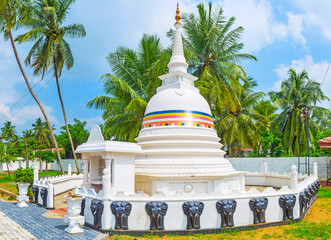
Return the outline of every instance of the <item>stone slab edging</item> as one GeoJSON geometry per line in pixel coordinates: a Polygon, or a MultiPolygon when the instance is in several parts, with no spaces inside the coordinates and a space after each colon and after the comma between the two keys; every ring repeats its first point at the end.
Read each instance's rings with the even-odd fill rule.
{"type": "Polygon", "coordinates": [[[11,192],[4,189],[0,188],[0,192],[2,192],[7,195],[12,196],[16,198],[17,195],[11,192]]]}

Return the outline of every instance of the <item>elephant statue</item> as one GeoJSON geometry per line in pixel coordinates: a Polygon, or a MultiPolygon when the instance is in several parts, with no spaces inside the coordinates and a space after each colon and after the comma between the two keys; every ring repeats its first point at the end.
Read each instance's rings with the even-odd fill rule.
{"type": "Polygon", "coordinates": [[[91,203],[90,209],[91,209],[92,214],[94,218],[94,226],[100,228],[102,227],[102,223],[101,218],[104,208],[104,205],[102,201],[97,199],[93,199],[91,203]]]}
{"type": "Polygon", "coordinates": [[[299,194],[299,198],[300,212],[300,216],[303,216],[304,211],[307,207],[308,203],[308,199],[305,193],[306,192],[302,192],[299,194]]]}
{"type": "Polygon", "coordinates": [[[39,191],[39,187],[37,186],[33,186],[32,189],[33,194],[34,198],[34,202],[38,203],[39,191]]]}
{"type": "Polygon", "coordinates": [[[129,216],[131,212],[132,206],[129,202],[125,201],[113,201],[111,205],[111,209],[112,213],[115,217],[115,229],[119,229],[126,230],[128,229],[128,216],[129,216]]]}
{"type": "Polygon", "coordinates": [[[252,198],[249,202],[250,209],[253,211],[254,218],[253,223],[256,224],[260,223],[264,223],[266,222],[265,217],[265,210],[267,209],[268,203],[268,199],[264,197],[259,197],[261,198],[252,198]]]}
{"type": "Polygon", "coordinates": [[[47,202],[48,190],[47,188],[42,188],[40,192],[40,195],[43,201],[43,205],[42,203],[43,206],[47,206],[47,202]]]}
{"type": "Polygon", "coordinates": [[[80,215],[83,216],[84,216],[85,207],[86,203],[86,199],[84,198],[81,203],[81,210],[80,215]]]}
{"type": "Polygon", "coordinates": [[[311,201],[312,195],[309,189],[310,188],[305,188],[304,192],[307,198],[307,207],[309,205],[311,201]]]}
{"type": "Polygon", "coordinates": [[[145,208],[146,211],[150,218],[150,230],[164,230],[164,217],[166,214],[168,207],[168,205],[164,202],[157,201],[154,201],[146,203],[145,208]]]}
{"type": "Polygon", "coordinates": [[[315,184],[315,182],[311,184],[311,187],[313,191],[313,195],[316,196],[317,194],[317,188],[315,184]]]}
{"type": "Polygon", "coordinates": [[[288,195],[284,195],[279,198],[279,204],[283,211],[283,220],[291,219],[295,218],[293,216],[293,209],[295,205],[296,200],[296,196],[292,194],[288,195]]]}
{"type": "Polygon", "coordinates": [[[234,213],[236,209],[237,203],[234,199],[228,199],[224,200],[219,200],[216,204],[216,208],[219,214],[221,214],[221,227],[230,227],[234,226],[233,217],[234,213]]]}
{"type": "Polygon", "coordinates": [[[182,206],[184,214],[187,216],[187,229],[192,229],[192,228],[196,229],[200,229],[200,217],[203,211],[204,207],[204,206],[203,202],[195,201],[187,201],[189,202],[184,202],[182,206]]]}

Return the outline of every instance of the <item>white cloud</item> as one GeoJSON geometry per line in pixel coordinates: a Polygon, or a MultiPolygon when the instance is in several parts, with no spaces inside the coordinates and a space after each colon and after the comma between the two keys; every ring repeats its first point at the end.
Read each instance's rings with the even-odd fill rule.
{"type": "Polygon", "coordinates": [[[304,16],[301,14],[294,14],[291,12],[287,12],[288,21],[287,30],[288,28],[288,33],[292,38],[298,42],[303,44],[304,46],[306,43],[306,39],[303,35],[304,25],[304,16]]]}
{"type": "MultiPolygon", "coordinates": [[[[38,105],[34,104],[28,105],[10,110],[9,107],[3,104],[0,104],[0,124],[2,121],[2,123],[8,120],[12,122],[14,125],[21,126],[25,125],[25,124],[34,122],[39,117],[43,120],[45,119],[44,118],[40,109],[38,105]],[[3,116],[5,115],[6,117],[3,116]]],[[[53,124],[57,124],[59,123],[57,119],[54,115],[54,111],[53,108],[42,103],[46,113],[52,125],[53,124]]]]}
{"type": "Polygon", "coordinates": [[[325,37],[330,40],[331,38],[331,16],[330,12],[331,6],[331,1],[329,0],[293,0],[293,2],[296,6],[299,9],[303,11],[303,17],[305,24],[313,29],[316,29],[321,32],[324,36],[325,37]]]}
{"type": "MultiPolygon", "coordinates": [[[[290,68],[294,68],[298,72],[305,70],[308,72],[308,77],[320,83],[323,81],[327,69],[329,64],[330,63],[326,61],[314,62],[313,56],[307,55],[301,59],[293,60],[289,66],[284,65],[280,65],[274,70],[276,73],[279,79],[278,81],[274,83],[274,90],[279,90],[281,85],[282,80],[287,78],[287,72],[290,68]]],[[[331,68],[329,71],[321,88],[326,96],[331,97],[331,68]]],[[[330,108],[330,102],[324,100],[321,104],[323,107],[330,108]]]]}
{"type": "Polygon", "coordinates": [[[86,128],[89,132],[91,130],[92,126],[97,125],[103,124],[104,122],[103,118],[101,117],[92,117],[90,118],[85,118],[81,120],[82,122],[85,121],[87,122],[86,128]]]}

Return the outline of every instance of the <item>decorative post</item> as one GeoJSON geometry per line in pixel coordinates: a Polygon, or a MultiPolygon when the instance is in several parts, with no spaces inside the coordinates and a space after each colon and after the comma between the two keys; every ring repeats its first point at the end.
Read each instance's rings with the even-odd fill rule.
{"type": "Polygon", "coordinates": [[[316,162],[314,162],[313,168],[313,172],[314,176],[316,176],[317,178],[318,174],[318,167],[316,162]]]}
{"type": "Polygon", "coordinates": [[[34,167],[34,184],[38,179],[38,167],[36,164],[34,167]]]}
{"type": "Polygon", "coordinates": [[[72,174],[72,169],[71,164],[68,164],[68,176],[71,176],[72,174]]]}
{"type": "Polygon", "coordinates": [[[54,197],[54,188],[52,183],[50,182],[48,182],[48,189],[47,204],[47,208],[54,208],[54,201],[53,203],[54,197]]]}
{"type": "Polygon", "coordinates": [[[267,162],[264,162],[264,175],[267,175],[268,170],[267,166],[267,162]]]}
{"type": "Polygon", "coordinates": [[[88,159],[84,159],[84,174],[83,183],[83,187],[84,187],[88,186],[88,167],[89,161],[88,159]]]}
{"type": "Polygon", "coordinates": [[[297,168],[294,164],[291,168],[292,172],[291,170],[291,190],[293,191],[297,191],[298,187],[298,175],[297,168]]]}
{"type": "MultiPolygon", "coordinates": [[[[111,180],[110,169],[106,167],[103,171],[103,175],[102,179],[103,185],[103,197],[102,199],[105,206],[110,206],[111,202],[111,180]]],[[[110,207],[105,207],[103,211],[102,220],[102,221],[104,228],[110,228],[111,226],[111,218],[108,217],[111,216],[111,212],[110,207]]]]}

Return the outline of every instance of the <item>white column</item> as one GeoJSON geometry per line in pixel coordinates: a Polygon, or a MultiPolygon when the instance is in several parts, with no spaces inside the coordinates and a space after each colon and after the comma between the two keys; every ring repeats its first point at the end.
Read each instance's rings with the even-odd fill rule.
{"type": "Polygon", "coordinates": [[[71,176],[72,174],[72,169],[71,164],[68,164],[68,176],[71,176]]]}
{"type": "Polygon", "coordinates": [[[112,170],[111,168],[112,160],[111,158],[107,158],[106,160],[105,158],[105,169],[108,169],[109,171],[109,177],[110,187],[112,186],[111,179],[111,174],[112,170]]]}
{"type": "Polygon", "coordinates": [[[314,176],[316,176],[317,178],[318,174],[318,167],[316,162],[314,162],[313,168],[313,172],[314,176]]]}
{"type": "Polygon", "coordinates": [[[293,191],[297,191],[298,189],[298,174],[297,170],[296,172],[297,168],[294,164],[291,168],[292,169],[291,174],[291,190],[293,191]]]}
{"type": "Polygon", "coordinates": [[[268,162],[264,162],[264,175],[267,175],[268,170],[267,163],[268,162]]]}
{"type": "Polygon", "coordinates": [[[38,167],[36,164],[34,167],[34,181],[35,183],[38,179],[38,167]]]}
{"type": "Polygon", "coordinates": [[[54,197],[54,190],[53,185],[51,182],[45,185],[48,185],[48,189],[47,204],[47,208],[54,208],[54,201],[53,203],[54,197]]]}
{"type": "Polygon", "coordinates": [[[110,169],[111,165],[109,165],[109,161],[111,164],[111,160],[105,160],[106,162],[106,167],[103,171],[103,175],[102,179],[103,183],[103,195],[104,211],[102,215],[102,228],[105,229],[110,229],[111,227],[111,218],[108,216],[111,216],[110,203],[111,205],[111,178],[110,169]]]}
{"type": "Polygon", "coordinates": [[[83,187],[85,187],[89,185],[88,180],[88,168],[89,160],[87,159],[85,159],[83,160],[84,164],[84,174],[83,183],[83,187]]]}

